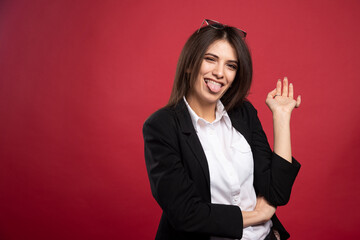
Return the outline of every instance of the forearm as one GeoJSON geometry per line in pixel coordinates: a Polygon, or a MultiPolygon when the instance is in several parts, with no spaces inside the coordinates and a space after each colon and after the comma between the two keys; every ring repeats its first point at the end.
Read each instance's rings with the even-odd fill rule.
{"type": "Polygon", "coordinates": [[[260,213],[256,211],[242,211],[243,223],[243,228],[260,224],[264,222],[261,218],[260,213]]]}
{"type": "Polygon", "coordinates": [[[270,205],[264,197],[258,196],[260,197],[257,197],[255,209],[252,211],[242,211],[243,224],[243,228],[245,228],[249,226],[252,226],[262,224],[266,222],[271,219],[276,210],[276,208],[275,207],[270,205]]]}
{"type": "Polygon", "coordinates": [[[278,81],[275,89],[268,94],[266,101],[266,103],[272,112],[273,114],[274,136],[274,152],[278,155],[286,160],[291,163],[292,161],[291,145],[290,134],[290,117],[293,109],[300,106],[301,100],[299,95],[295,101],[294,98],[294,88],[292,84],[288,84],[288,79],[285,77],[282,84],[280,78],[278,81]]]}
{"type": "Polygon", "coordinates": [[[274,151],[275,153],[291,163],[292,161],[291,143],[290,130],[290,114],[284,113],[274,113],[273,116],[274,138],[274,151]]]}

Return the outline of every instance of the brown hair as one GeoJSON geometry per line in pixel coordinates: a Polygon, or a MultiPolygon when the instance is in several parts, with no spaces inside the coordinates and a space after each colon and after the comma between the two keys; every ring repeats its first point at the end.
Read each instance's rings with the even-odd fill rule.
{"type": "Polygon", "coordinates": [[[226,26],[221,29],[216,29],[210,26],[206,26],[193,33],[187,41],[180,55],[178,62],[173,86],[170,98],[167,105],[169,107],[174,106],[181,100],[184,95],[185,97],[192,86],[193,86],[196,80],[205,54],[209,46],[214,42],[218,40],[224,39],[230,43],[235,49],[238,59],[239,65],[231,88],[229,88],[221,98],[221,101],[225,107],[226,110],[228,111],[240,105],[246,97],[250,88],[252,79],[252,62],[249,50],[247,44],[240,36],[237,29],[232,27],[226,26]]]}

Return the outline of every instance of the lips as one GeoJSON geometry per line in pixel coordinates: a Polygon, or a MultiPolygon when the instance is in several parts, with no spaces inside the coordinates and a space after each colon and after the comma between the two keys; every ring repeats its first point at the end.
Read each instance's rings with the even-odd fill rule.
{"type": "Polygon", "coordinates": [[[220,92],[221,88],[224,85],[220,83],[208,78],[206,78],[204,79],[207,86],[211,92],[216,93],[220,92]]]}

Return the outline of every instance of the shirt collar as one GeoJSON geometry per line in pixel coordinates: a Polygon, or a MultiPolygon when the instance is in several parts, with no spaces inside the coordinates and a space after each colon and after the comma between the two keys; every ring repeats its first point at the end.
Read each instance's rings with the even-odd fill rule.
{"type": "MultiPolygon", "coordinates": [[[[215,120],[211,123],[214,123],[220,121],[222,118],[228,128],[232,127],[231,126],[231,121],[229,116],[224,106],[219,99],[217,102],[215,116],[216,114],[216,116],[215,120]]],[[[197,131],[198,125],[200,120],[201,121],[207,124],[212,124],[200,117],[195,113],[188,103],[184,95],[183,97],[184,101],[189,111],[193,125],[196,131],[197,131]]]]}

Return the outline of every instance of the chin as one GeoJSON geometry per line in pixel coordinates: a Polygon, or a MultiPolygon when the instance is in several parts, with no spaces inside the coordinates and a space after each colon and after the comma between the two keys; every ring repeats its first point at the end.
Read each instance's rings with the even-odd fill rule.
{"type": "Polygon", "coordinates": [[[208,93],[204,96],[204,100],[209,103],[215,103],[224,95],[221,93],[215,94],[209,93],[208,93]]]}

